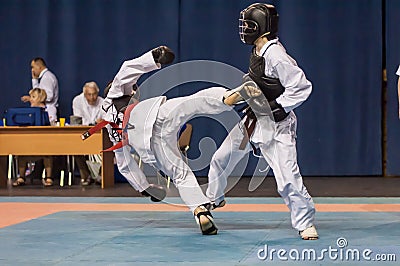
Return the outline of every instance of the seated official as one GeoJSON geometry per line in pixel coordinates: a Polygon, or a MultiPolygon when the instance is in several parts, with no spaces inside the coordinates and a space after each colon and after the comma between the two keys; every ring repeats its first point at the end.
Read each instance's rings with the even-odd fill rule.
{"type": "MultiPolygon", "coordinates": [[[[46,177],[42,183],[46,186],[52,186],[53,184],[52,174],[53,162],[52,156],[18,156],[19,166],[19,172],[20,176],[13,182],[12,186],[20,186],[25,185],[25,171],[28,162],[34,162],[43,159],[44,161],[44,165],[46,172],[46,177]]],[[[34,88],[29,91],[30,100],[30,107],[40,107],[46,110],[49,116],[50,123],[53,124],[57,119],[57,114],[56,116],[57,111],[55,105],[46,105],[46,101],[47,95],[45,90],[38,88],[34,88]]]]}
{"type": "Polygon", "coordinates": [[[46,91],[44,89],[38,88],[34,88],[29,91],[29,95],[30,97],[29,101],[31,107],[40,107],[44,109],[48,113],[50,124],[54,124],[57,120],[57,110],[55,106],[46,103],[47,95],[46,91]]]}
{"type": "Polygon", "coordinates": [[[83,88],[83,92],[74,98],[72,103],[73,113],[74,116],[82,117],[82,125],[94,125],[99,122],[103,120],[104,115],[105,115],[101,107],[104,99],[99,96],[99,88],[97,84],[93,81],[85,84],[83,88]]]}
{"type": "MultiPolygon", "coordinates": [[[[94,125],[102,121],[105,114],[101,107],[104,99],[99,96],[99,88],[97,84],[93,81],[91,82],[87,82],[83,87],[83,92],[75,97],[72,103],[73,115],[77,116],[82,118],[82,125],[94,125]]],[[[81,178],[81,185],[86,186],[91,184],[95,182],[95,181],[91,175],[88,167],[85,161],[89,158],[86,156],[75,156],[75,161],[78,166],[80,172],[81,178]]]]}

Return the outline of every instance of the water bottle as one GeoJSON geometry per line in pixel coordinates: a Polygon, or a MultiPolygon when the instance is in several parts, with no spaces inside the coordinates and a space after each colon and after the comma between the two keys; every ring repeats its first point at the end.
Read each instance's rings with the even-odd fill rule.
{"type": "Polygon", "coordinates": [[[31,171],[31,164],[32,163],[28,162],[27,167],[25,173],[25,177],[30,175],[31,171]]]}
{"type": "Polygon", "coordinates": [[[33,173],[35,169],[35,162],[32,162],[31,165],[31,173],[33,173]]]}

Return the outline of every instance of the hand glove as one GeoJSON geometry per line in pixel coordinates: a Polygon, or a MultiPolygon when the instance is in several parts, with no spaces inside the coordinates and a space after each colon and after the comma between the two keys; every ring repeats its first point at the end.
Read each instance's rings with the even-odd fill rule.
{"type": "Polygon", "coordinates": [[[286,118],[288,114],[289,113],[286,113],[284,109],[280,104],[275,101],[277,100],[272,100],[274,101],[270,101],[269,103],[273,117],[275,122],[279,122],[286,118]]]}
{"type": "Polygon", "coordinates": [[[170,64],[174,60],[175,56],[174,52],[169,48],[166,46],[161,46],[152,50],[152,54],[154,59],[156,63],[158,63],[162,65],[170,64]]]}

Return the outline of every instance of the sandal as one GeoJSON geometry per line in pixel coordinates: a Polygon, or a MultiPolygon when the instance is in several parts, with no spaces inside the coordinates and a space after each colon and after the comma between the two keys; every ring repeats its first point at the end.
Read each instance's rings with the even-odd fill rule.
{"type": "Polygon", "coordinates": [[[53,180],[50,178],[45,178],[47,179],[43,180],[43,184],[45,187],[52,186],[53,186],[53,180]]]}
{"type": "Polygon", "coordinates": [[[14,187],[23,186],[25,185],[25,180],[23,178],[19,177],[12,183],[13,188],[14,187]]]}

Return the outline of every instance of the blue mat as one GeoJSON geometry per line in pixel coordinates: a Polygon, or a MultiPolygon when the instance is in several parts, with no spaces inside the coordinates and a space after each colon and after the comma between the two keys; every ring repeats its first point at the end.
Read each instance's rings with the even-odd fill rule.
{"type": "MultiPolygon", "coordinates": [[[[217,236],[202,236],[194,220],[188,212],[61,212],[0,229],[0,265],[287,265],[336,265],[340,264],[351,265],[399,265],[391,261],[380,262],[376,261],[377,255],[387,260],[400,260],[400,213],[330,213],[317,212],[316,223],[321,238],[316,241],[304,241],[299,238],[297,233],[290,225],[289,213],[265,212],[215,212],[214,216],[220,230],[217,236]]],[[[250,203],[246,200],[235,199],[236,203],[250,203]]],[[[259,202],[266,203],[264,198],[259,202]]]]}

